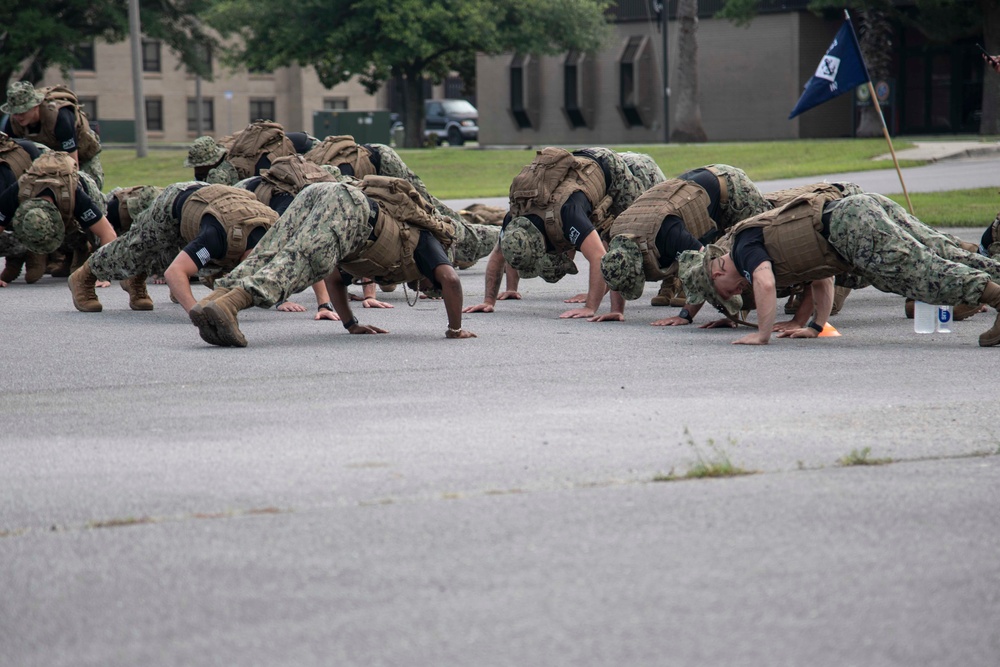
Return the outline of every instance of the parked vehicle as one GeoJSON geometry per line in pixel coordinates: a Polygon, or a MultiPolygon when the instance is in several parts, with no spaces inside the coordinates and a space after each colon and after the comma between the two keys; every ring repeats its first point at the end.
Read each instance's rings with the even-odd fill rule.
{"type": "MultiPolygon", "coordinates": [[[[460,99],[447,99],[443,100],[425,100],[425,140],[433,139],[438,145],[446,141],[449,145],[456,146],[463,145],[465,141],[476,141],[478,137],[478,111],[470,102],[460,99]]],[[[403,126],[400,114],[390,114],[392,136],[403,126]]]]}

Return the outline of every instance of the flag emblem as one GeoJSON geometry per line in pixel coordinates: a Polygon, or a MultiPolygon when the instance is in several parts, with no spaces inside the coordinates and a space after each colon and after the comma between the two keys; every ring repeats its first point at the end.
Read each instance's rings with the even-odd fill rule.
{"type": "Polygon", "coordinates": [[[826,55],[821,61],[816,71],[814,76],[832,82],[836,80],[838,70],[840,66],[840,59],[834,56],[826,55]]]}

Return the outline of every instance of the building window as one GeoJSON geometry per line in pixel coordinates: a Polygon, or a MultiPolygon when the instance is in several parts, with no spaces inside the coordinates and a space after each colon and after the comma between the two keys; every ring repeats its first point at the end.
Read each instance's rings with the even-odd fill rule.
{"type": "Polygon", "coordinates": [[[202,97],[202,127],[198,128],[197,107],[197,102],[196,98],[188,98],[187,103],[187,128],[189,132],[201,133],[214,132],[214,99],[202,97]]]}
{"type": "Polygon", "coordinates": [[[514,56],[509,67],[510,95],[510,106],[509,110],[516,125],[520,130],[533,127],[537,128],[539,124],[540,102],[539,59],[519,54],[514,56]]]}
{"type": "Polygon", "coordinates": [[[566,119],[571,128],[586,127],[593,127],[596,104],[596,68],[593,58],[588,58],[583,52],[572,51],[567,54],[564,64],[564,83],[563,112],[566,119]]]}
{"type": "Polygon", "coordinates": [[[251,99],[249,104],[250,118],[250,123],[259,120],[275,120],[275,101],[272,99],[251,99]]]}
{"type": "Polygon", "coordinates": [[[163,132],[163,106],[162,99],[156,98],[145,98],[145,104],[146,126],[147,131],[156,132],[163,132]]]}
{"type": "Polygon", "coordinates": [[[198,44],[196,48],[199,59],[205,68],[206,72],[211,75],[213,70],[212,63],[212,54],[211,45],[202,43],[203,44],[198,44]]]}
{"type": "Polygon", "coordinates": [[[80,44],[73,48],[72,53],[76,60],[76,65],[75,69],[83,71],[95,71],[94,46],[93,41],[88,43],[80,44]]]}
{"type": "Polygon", "coordinates": [[[98,119],[97,110],[97,97],[79,97],[78,99],[81,110],[85,113],[89,120],[93,121],[98,119]]]}
{"type": "Polygon", "coordinates": [[[633,35],[626,41],[619,59],[619,102],[618,109],[627,127],[641,126],[650,127],[652,122],[654,110],[653,94],[657,87],[653,63],[653,50],[648,36],[633,35]]]}
{"type": "Polygon", "coordinates": [[[325,98],[323,101],[323,110],[348,110],[348,98],[325,98]]]}
{"type": "Polygon", "coordinates": [[[155,40],[143,40],[142,47],[143,72],[161,72],[160,42],[155,40]]]}

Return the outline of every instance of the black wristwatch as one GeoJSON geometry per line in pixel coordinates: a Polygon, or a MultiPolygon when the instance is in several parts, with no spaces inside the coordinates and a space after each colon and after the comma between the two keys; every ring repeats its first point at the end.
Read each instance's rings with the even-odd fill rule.
{"type": "Polygon", "coordinates": [[[318,311],[326,310],[330,311],[334,311],[333,303],[329,301],[318,305],[317,310],[318,311]]]}
{"type": "Polygon", "coordinates": [[[353,316],[349,321],[343,323],[344,329],[348,330],[359,323],[357,317],[353,316]]]}
{"type": "Polygon", "coordinates": [[[823,325],[819,325],[813,318],[806,325],[807,327],[812,329],[818,333],[822,333],[823,329],[824,329],[823,325]]]}
{"type": "Polygon", "coordinates": [[[683,308],[678,312],[678,317],[687,320],[688,324],[693,322],[693,318],[687,308],[683,308]]]}

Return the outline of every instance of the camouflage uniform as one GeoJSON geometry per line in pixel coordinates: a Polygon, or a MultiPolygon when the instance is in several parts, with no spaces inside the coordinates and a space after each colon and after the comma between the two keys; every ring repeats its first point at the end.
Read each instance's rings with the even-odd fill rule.
{"type": "Polygon", "coordinates": [[[267,308],[306,288],[329,275],[343,258],[360,251],[373,230],[368,221],[371,211],[367,198],[359,189],[340,183],[317,183],[302,190],[278,221],[264,236],[244,261],[223,278],[216,281],[216,288],[241,288],[251,295],[255,306],[267,308]]]}
{"type": "Polygon", "coordinates": [[[606,185],[607,194],[613,199],[608,212],[613,216],[617,216],[629,207],[648,187],[664,180],[662,171],[658,172],[660,180],[656,180],[656,173],[652,171],[649,165],[650,160],[640,160],[637,153],[623,154],[617,153],[607,148],[597,147],[586,149],[586,153],[604,160],[608,167],[610,174],[610,181],[606,185]],[[634,166],[638,173],[634,173],[629,166],[634,166]],[[626,160],[625,155],[630,155],[626,160]],[[656,181],[647,184],[648,181],[656,181]]]}
{"type": "Polygon", "coordinates": [[[28,251],[20,241],[15,236],[10,230],[0,233],[0,256],[5,257],[22,257],[27,255],[28,251]]]}
{"type": "Polygon", "coordinates": [[[380,162],[379,175],[404,179],[412,184],[421,196],[434,207],[435,211],[455,224],[456,238],[449,251],[449,255],[456,265],[463,268],[469,266],[489,254],[496,245],[499,238],[499,228],[494,226],[471,223],[441,201],[430,194],[421,179],[404,164],[397,152],[385,144],[368,144],[371,148],[379,154],[380,162]]]}
{"type": "Polygon", "coordinates": [[[631,152],[623,152],[619,154],[628,167],[630,172],[638,179],[642,188],[643,192],[647,190],[653,186],[666,180],[665,176],[652,157],[646,154],[631,152]]]}
{"type": "Polygon", "coordinates": [[[718,221],[721,230],[727,229],[736,223],[753,216],[771,210],[771,205],[757,187],[747,176],[743,170],[724,164],[708,165],[721,173],[726,182],[727,192],[727,205],[720,208],[718,221]]]}
{"type": "Polygon", "coordinates": [[[142,274],[163,273],[186,243],[181,234],[179,221],[173,217],[173,204],[178,195],[187,188],[199,184],[198,180],[170,185],[144,210],[134,220],[129,230],[113,242],[96,250],[89,260],[91,271],[101,280],[121,280],[142,274]]]}
{"type": "Polygon", "coordinates": [[[982,258],[991,267],[989,273],[938,255],[933,248],[923,244],[898,225],[886,211],[876,195],[857,195],[847,197],[837,202],[830,216],[829,239],[830,245],[853,266],[853,272],[866,279],[879,290],[911,297],[932,304],[978,304],[987,283],[1000,272],[1000,262],[982,258]]]}

